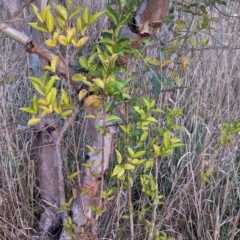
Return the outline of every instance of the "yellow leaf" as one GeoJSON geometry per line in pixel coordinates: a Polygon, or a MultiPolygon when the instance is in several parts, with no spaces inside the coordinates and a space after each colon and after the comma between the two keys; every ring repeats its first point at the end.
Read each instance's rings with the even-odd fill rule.
{"type": "Polygon", "coordinates": [[[47,45],[49,47],[55,47],[56,45],[56,44],[52,39],[48,39],[44,41],[45,45],[47,45]]]}
{"type": "Polygon", "coordinates": [[[89,37],[83,37],[77,42],[77,46],[78,48],[84,46],[82,45],[86,45],[84,44],[88,41],[89,37]]]}
{"type": "Polygon", "coordinates": [[[186,70],[188,68],[189,64],[189,60],[187,56],[185,55],[183,55],[181,56],[182,70],[186,70]]]}
{"type": "Polygon", "coordinates": [[[29,127],[30,125],[34,125],[38,124],[41,120],[42,119],[38,118],[34,117],[36,118],[31,118],[28,122],[29,127]]]}
{"type": "Polygon", "coordinates": [[[96,95],[93,95],[89,96],[85,99],[84,104],[85,108],[87,108],[91,106],[92,105],[95,107],[100,105],[100,97],[96,95]]]}
{"type": "Polygon", "coordinates": [[[67,39],[69,43],[74,36],[75,36],[76,32],[76,28],[70,28],[72,29],[67,29],[67,39]]]}
{"type": "Polygon", "coordinates": [[[58,65],[59,60],[58,56],[54,56],[51,61],[51,67],[53,70],[53,72],[55,72],[58,65]]]}
{"type": "Polygon", "coordinates": [[[80,102],[87,94],[88,92],[86,89],[82,89],[79,93],[78,96],[80,102]]]}

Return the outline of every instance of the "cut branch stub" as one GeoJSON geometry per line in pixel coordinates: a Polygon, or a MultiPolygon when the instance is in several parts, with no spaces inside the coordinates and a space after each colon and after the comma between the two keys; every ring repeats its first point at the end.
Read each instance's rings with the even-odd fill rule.
{"type": "MultiPolygon", "coordinates": [[[[167,14],[170,0],[144,0],[142,4],[136,13],[134,13],[132,18],[127,25],[122,28],[121,34],[121,38],[130,38],[130,45],[129,47],[134,49],[138,48],[144,39],[155,33],[162,23],[166,14],[167,14]]],[[[118,58],[118,64],[122,65],[126,64],[131,54],[126,54],[118,58]]]]}

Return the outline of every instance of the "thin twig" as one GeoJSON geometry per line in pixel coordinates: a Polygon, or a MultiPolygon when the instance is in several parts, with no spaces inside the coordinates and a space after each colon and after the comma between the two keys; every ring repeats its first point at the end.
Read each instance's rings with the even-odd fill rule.
{"type": "Polygon", "coordinates": [[[14,19],[20,14],[22,10],[36,0],[29,0],[27,3],[23,4],[19,10],[18,11],[14,13],[13,18],[14,19]]]}

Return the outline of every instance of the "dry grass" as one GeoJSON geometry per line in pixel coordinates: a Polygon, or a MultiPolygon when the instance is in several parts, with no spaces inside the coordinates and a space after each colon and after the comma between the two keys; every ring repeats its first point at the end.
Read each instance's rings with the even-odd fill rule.
{"type": "MultiPolygon", "coordinates": [[[[238,66],[240,61],[240,50],[230,50],[239,46],[239,38],[238,33],[239,25],[238,20],[222,16],[214,24],[214,30],[211,30],[211,43],[215,43],[215,38],[230,48],[224,49],[197,51],[190,61],[190,65],[187,71],[181,73],[182,85],[187,86],[186,89],[160,96],[159,105],[163,107],[168,106],[181,106],[184,110],[184,116],[178,121],[186,130],[180,134],[185,146],[179,150],[167,161],[162,161],[159,168],[160,184],[160,191],[165,197],[163,206],[159,209],[156,223],[159,230],[176,240],[240,240],[240,189],[239,185],[240,163],[239,140],[237,140],[235,147],[225,148],[220,145],[219,138],[219,125],[234,118],[240,118],[239,110],[240,102],[240,70],[238,66]],[[200,177],[200,172],[214,167],[214,173],[211,177],[209,183],[204,183],[200,177]]],[[[34,156],[31,150],[34,134],[17,126],[25,126],[28,116],[20,112],[17,108],[27,104],[33,93],[26,78],[27,64],[27,58],[25,50],[8,39],[1,39],[0,60],[0,157],[0,238],[4,240],[13,239],[33,239],[37,222],[38,211],[40,207],[37,201],[38,189],[36,185],[36,180],[34,156]],[[10,76],[15,77],[11,85],[8,81],[10,76]]],[[[128,221],[121,219],[118,233],[116,233],[116,223],[118,214],[122,215],[126,214],[127,202],[126,191],[120,192],[121,208],[116,210],[115,202],[110,203],[104,215],[100,220],[99,234],[101,239],[127,239],[129,234],[128,221]]],[[[76,153],[81,160],[84,156],[84,140],[86,136],[85,126],[80,118],[76,123],[74,131],[69,131],[64,148],[69,150],[65,155],[65,161],[66,173],[72,172],[74,168],[76,153]]],[[[145,239],[144,225],[139,221],[136,225],[136,239],[145,239]]],[[[138,86],[140,81],[143,88],[149,89],[149,80],[145,73],[138,76],[138,86]]],[[[226,12],[230,15],[240,8],[240,3],[230,4],[226,12]]],[[[147,199],[140,195],[136,204],[140,210],[147,204],[147,199]]],[[[98,30],[104,28],[100,22],[90,31],[96,40],[98,37],[98,30]]],[[[159,52],[157,48],[145,47],[152,56],[159,57],[159,52]]],[[[164,27],[160,35],[160,39],[171,37],[169,32],[164,27]]],[[[95,5],[93,11],[102,10],[105,1],[98,1],[99,6],[95,5]]],[[[131,62],[131,68],[137,69],[137,63],[131,62]]],[[[68,183],[69,188],[73,186],[72,183],[68,183]]]]}

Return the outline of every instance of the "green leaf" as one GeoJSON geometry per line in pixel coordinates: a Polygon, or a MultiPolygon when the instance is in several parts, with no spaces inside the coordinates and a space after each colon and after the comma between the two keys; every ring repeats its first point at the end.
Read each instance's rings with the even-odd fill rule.
{"type": "Polygon", "coordinates": [[[118,17],[116,13],[111,7],[107,5],[105,8],[105,13],[114,24],[117,25],[118,21],[118,17]]]}
{"type": "Polygon", "coordinates": [[[77,44],[77,48],[79,48],[85,45],[89,38],[90,37],[83,37],[79,40],[78,40],[77,44]]]}
{"type": "Polygon", "coordinates": [[[39,14],[37,6],[36,6],[33,4],[31,4],[31,5],[34,13],[42,24],[44,21],[41,15],[42,14],[39,14]]]}
{"type": "Polygon", "coordinates": [[[78,96],[80,102],[87,94],[88,92],[86,89],[82,89],[79,93],[78,96]]]}
{"type": "Polygon", "coordinates": [[[107,118],[107,122],[114,122],[121,121],[121,118],[119,116],[113,115],[109,115],[107,118]]]}
{"type": "Polygon", "coordinates": [[[133,179],[130,177],[128,177],[128,182],[132,188],[133,185],[133,179]]]}
{"type": "Polygon", "coordinates": [[[65,20],[69,19],[68,18],[68,15],[67,10],[64,6],[60,5],[56,5],[55,10],[56,8],[57,13],[65,20]]]}
{"type": "Polygon", "coordinates": [[[148,160],[147,162],[146,160],[145,167],[146,170],[152,167],[153,166],[153,162],[155,161],[152,160],[148,160]]]}
{"type": "Polygon", "coordinates": [[[56,99],[57,91],[57,89],[55,88],[51,88],[50,92],[48,93],[47,98],[48,104],[53,104],[56,99]]]}
{"type": "Polygon", "coordinates": [[[88,69],[88,61],[86,57],[85,56],[81,56],[83,57],[80,57],[79,62],[80,66],[84,68],[84,69],[88,69]]]}
{"type": "Polygon", "coordinates": [[[45,87],[45,91],[44,91],[46,95],[49,93],[53,86],[58,77],[56,76],[52,76],[48,82],[47,83],[45,87]]]}
{"type": "Polygon", "coordinates": [[[45,45],[47,45],[49,47],[56,47],[56,41],[55,43],[52,39],[48,39],[44,41],[45,45]]]}
{"type": "Polygon", "coordinates": [[[134,158],[139,158],[144,155],[146,151],[139,151],[133,154],[135,155],[131,156],[134,158]]]}
{"type": "Polygon", "coordinates": [[[42,95],[45,96],[44,90],[43,90],[42,86],[35,82],[32,82],[33,87],[42,95]]]}
{"type": "MultiPolygon", "coordinates": [[[[121,25],[117,26],[117,27],[114,31],[114,37],[117,39],[119,39],[120,34],[122,29],[124,25],[121,25]]],[[[131,14],[132,14],[132,13],[131,12],[131,14]]]]}
{"type": "Polygon", "coordinates": [[[200,41],[200,45],[201,47],[205,47],[208,43],[210,39],[208,38],[209,37],[205,38],[200,41]]]}
{"type": "Polygon", "coordinates": [[[122,162],[122,156],[118,150],[116,148],[115,150],[117,157],[118,164],[121,164],[122,162]]]}
{"type": "Polygon", "coordinates": [[[70,99],[66,91],[62,88],[61,91],[61,95],[60,104],[64,104],[63,103],[67,105],[69,105],[70,101],[70,99]]]}
{"type": "Polygon", "coordinates": [[[29,125],[29,126],[38,124],[41,120],[40,118],[34,117],[35,118],[31,118],[28,122],[27,124],[29,125]]]}
{"type": "MultiPolygon", "coordinates": [[[[51,67],[53,71],[54,72],[55,72],[58,65],[59,60],[58,56],[54,56],[51,60],[51,67]]],[[[55,75],[54,77],[57,79],[55,75]]]]}
{"type": "Polygon", "coordinates": [[[62,45],[67,46],[68,42],[67,37],[63,35],[59,35],[58,38],[58,40],[62,45]]]}
{"type": "Polygon", "coordinates": [[[119,52],[124,48],[130,43],[130,40],[127,38],[123,38],[121,39],[117,42],[116,49],[117,54],[119,52]]]}
{"type": "Polygon", "coordinates": [[[118,165],[117,164],[114,168],[113,172],[111,176],[112,177],[118,175],[122,170],[123,169],[122,166],[118,165]]]}
{"type": "Polygon", "coordinates": [[[30,79],[31,83],[35,82],[39,84],[41,87],[43,84],[43,83],[41,79],[36,77],[27,77],[30,79]]]}
{"type": "Polygon", "coordinates": [[[72,0],[65,0],[65,3],[68,9],[71,7],[72,7],[72,0]]]}
{"type": "Polygon", "coordinates": [[[49,4],[45,7],[44,8],[40,14],[44,22],[46,21],[47,10],[48,11],[52,10],[51,9],[51,5],[49,4]]]}
{"type": "Polygon", "coordinates": [[[128,147],[128,152],[131,158],[132,157],[133,157],[135,153],[134,152],[132,148],[128,147]]]}
{"type": "Polygon", "coordinates": [[[69,16],[69,20],[70,20],[75,16],[81,11],[84,9],[82,7],[78,7],[74,9],[73,10],[70,14],[69,16]]]}
{"type": "Polygon", "coordinates": [[[119,0],[119,4],[122,11],[125,6],[127,1],[125,0],[119,0]]]}
{"type": "Polygon", "coordinates": [[[90,17],[89,24],[91,24],[97,20],[104,12],[105,11],[100,11],[102,12],[98,12],[94,14],[90,17]]]}
{"type": "Polygon", "coordinates": [[[171,144],[170,146],[171,150],[173,148],[181,147],[185,145],[182,143],[173,143],[175,144],[171,144]]]}
{"type": "Polygon", "coordinates": [[[107,103],[105,108],[107,113],[111,111],[113,109],[115,102],[115,100],[112,100],[107,103]]]}
{"type": "Polygon", "coordinates": [[[124,169],[127,170],[135,170],[135,166],[129,163],[125,164],[124,165],[124,169]]]}
{"type": "Polygon", "coordinates": [[[92,79],[95,84],[100,88],[104,89],[104,84],[103,80],[102,80],[99,78],[95,78],[93,79],[92,79]]]}
{"type": "Polygon", "coordinates": [[[81,82],[82,81],[86,81],[87,80],[86,76],[82,75],[84,74],[78,73],[76,75],[75,73],[72,77],[72,80],[75,81],[81,82]]]}
{"type": "Polygon", "coordinates": [[[37,114],[38,110],[37,97],[35,94],[32,101],[33,111],[34,109],[34,114],[37,114]]]}
{"type": "Polygon", "coordinates": [[[157,155],[155,156],[160,156],[161,154],[160,147],[154,144],[153,146],[155,154],[157,155]]]}
{"type": "Polygon", "coordinates": [[[35,114],[36,114],[35,110],[33,108],[27,107],[23,107],[18,109],[20,109],[20,110],[28,113],[35,114]]]}
{"type": "Polygon", "coordinates": [[[86,25],[83,21],[82,17],[78,17],[77,19],[76,26],[77,30],[80,34],[84,35],[85,30],[84,30],[86,26],[86,25]]]}
{"type": "Polygon", "coordinates": [[[48,106],[48,102],[46,98],[39,98],[37,102],[39,105],[40,103],[40,108],[44,110],[48,109],[45,107],[46,106],[48,106]],[[41,106],[41,105],[45,105],[45,106],[41,106]]]}
{"type": "Polygon", "coordinates": [[[48,30],[49,34],[50,33],[54,30],[54,24],[55,24],[53,15],[52,14],[49,9],[46,13],[46,26],[48,30]]]}
{"type": "Polygon", "coordinates": [[[161,64],[159,60],[153,57],[147,57],[144,59],[147,63],[157,66],[161,64]]]}
{"type": "Polygon", "coordinates": [[[82,17],[83,17],[84,22],[88,24],[90,20],[90,11],[88,7],[87,6],[84,10],[82,17]]]}
{"type": "Polygon", "coordinates": [[[177,143],[181,142],[181,139],[174,137],[173,137],[169,139],[171,143],[177,143]]]}
{"type": "Polygon", "coordinates": [[[70,28],[72,29],[68,29],[66,30],[67,34],[67,41],[68,43],[72,41],[71,40],[75,37],[76,33],[76,28],[70,28]]]}
{"type": "Polygon", "coordinates": [[[190,37],[189,40],[190,45],[194,48],[197,46],[197,43],[194,37],[190,37]]]}
{"type": "Polygon", "coordinates": [[[41,25],[36,22],[33,22],[28,24],[33,28],[38,30],[42,32],[46,32],[47,34],[48,31],[45,27],[41,25]]]}
{"type": "Polygon", "coordinates": [[[61,29],[65,29],[66,23],[68,21],[64,20],[64,18],[60,16],[57,16],[57,20],[59,25],[61,29]]]}
{"type": "Polygon", "coordinates": [[[8,84],[12,84],[12,83],[14,80],[14,76],[12,75],[11,74],[8,78],[8,84]]]}
{"type": "Polygon", "coordinates": [[[124,17],[120,20],[119,25],[123,25],[123,26],[128,22],[129,22],[132,17],[134,11],[135,12],[136,11],[136,7],[135,6],[131,8],[129,8],[124,17]]]}
{"type": "Polygon", "coordinates": [[[148,132],[146,131],[141,135],[140,140],[141,142],[145,141],[148,135],[148,132]]]}
{"type": "Polygon", "coordinates": [[[77,171],[68,176],[68,179],[71,180],[72,180],[78,176],[81,172],[82,171],[77,171]]]}
{"type": "Polygon", "coordinates": [[[148,121],[152,123],[158,123],[158,121],[153,117],[149,117],[144,120],[147,121],[148,121]]]}
{"type": "Polygon", "coordinates": [[[69,116],[72,112],[74,110],[65,110],[67,111],[61,112],[60,116],[61,114],[61,117],[65,118],[65,117],[69,116]]]}

